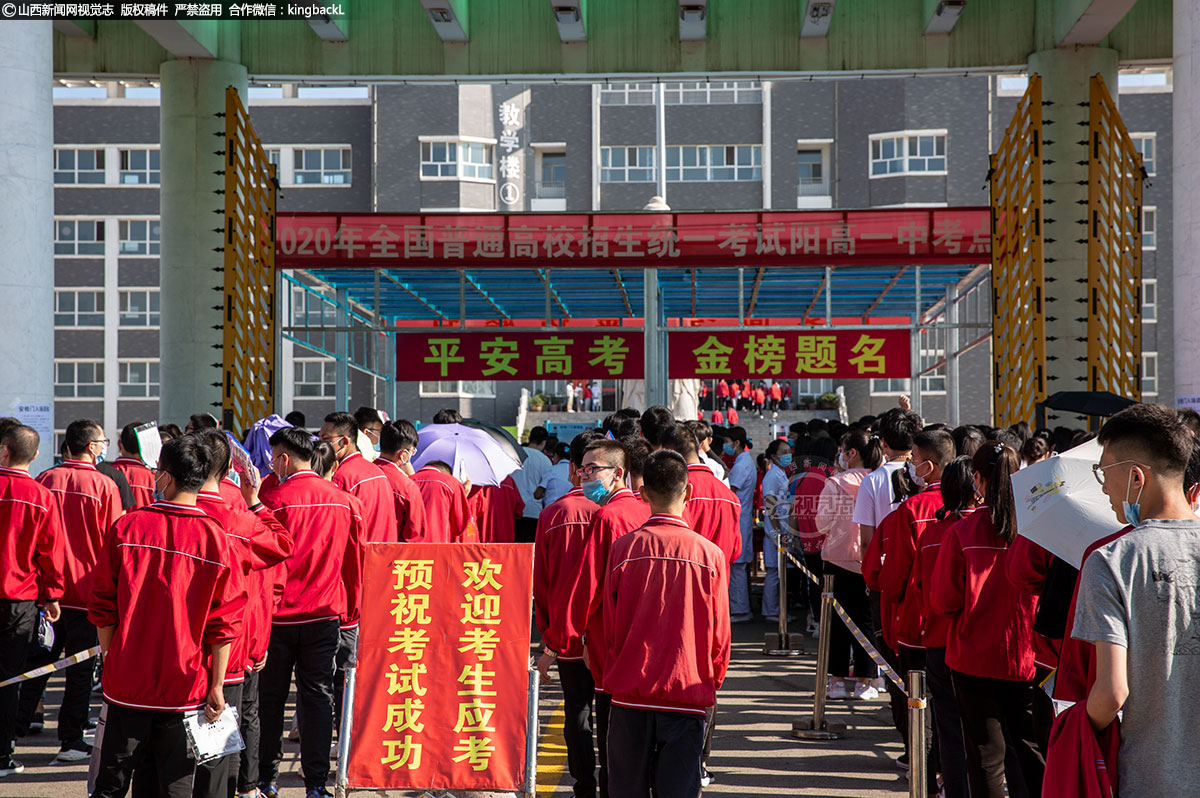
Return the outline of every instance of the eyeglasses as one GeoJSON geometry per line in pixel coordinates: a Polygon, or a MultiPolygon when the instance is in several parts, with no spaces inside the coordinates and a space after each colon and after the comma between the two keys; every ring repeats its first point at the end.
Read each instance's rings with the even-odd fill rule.
{"type": "Polygon", "coordinates": [[[110,443],[109,439],[105,438],[99,439],[94,439],[89,443],[97,443],[102,444],[106,446],[110,443]]]}
{"type": "Polygon", "coordinates": [[[580,476],[586,478],[593,476],[598,471],[614,469],[617,468],[615,466],[597,465],[594,464],[582,466],[579,470],[580,476]]]}
{"type": "Polygon", "coordinates": [[[1139,462],[1135,460],[1126,460],[1102,466],[1098,463],[1092,464],[1092,472],[1098,483],[1102,486],[1105,484],[1105,477],[1104,472],[1106,469],[1125,464],[1132,463],[1146,470],[1152,470],[1151,467],[1139,462]]]}

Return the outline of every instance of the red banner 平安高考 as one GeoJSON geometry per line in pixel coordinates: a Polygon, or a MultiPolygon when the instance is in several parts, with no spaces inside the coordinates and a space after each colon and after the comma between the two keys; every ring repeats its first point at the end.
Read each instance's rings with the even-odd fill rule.
{"type": "Polygon", "coordinates": [[[401,380],[425,380],[628,379],[642,379],[644,352],[642,331],[614,328],[610,331],[557,330],[552,332],[519,332],[506,329],[487,332],[463,332],[452,329],[429,333],[397,333],[397,378],[401,380]]]}
{"type": "Polygon", "coordinates": [[[533,546],[515,544],[370,544],[366,548],[348,779],[352,788],[397,789],[520,789],[524,780],[533,546]]]}
{"type": "Polygon", "coordinates": [[[711,379],[741,377],[786,379],[807,378],[854,379],[869,378],[906,378],[911,376],[911,334],[908,330],[879,329],[787,331],[713,331],[672,329],[668,335],[669,357],[669,377],[679,379],[688,378],[711,379]]]}

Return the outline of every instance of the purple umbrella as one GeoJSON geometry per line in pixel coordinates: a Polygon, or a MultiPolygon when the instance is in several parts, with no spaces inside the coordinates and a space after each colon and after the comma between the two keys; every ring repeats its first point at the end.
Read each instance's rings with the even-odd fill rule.
{"type": "Polygon", "coordinates": [[[432,461],[439,460],[448,464],[457,478],[469,477],[473,485],[499,485],[504,478],[521,467],[496,441],[487,431],[458,424],[430,424],[420,428],[417,451],[413,459],[414,467],[420,468],[432,461]]]}

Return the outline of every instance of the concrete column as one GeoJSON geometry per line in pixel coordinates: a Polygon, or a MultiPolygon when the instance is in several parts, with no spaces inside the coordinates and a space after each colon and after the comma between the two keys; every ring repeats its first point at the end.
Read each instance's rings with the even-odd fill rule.
{"type": "MultiPolygon", "coordinates": [[[[0,292],[11,299],[4,312],[4,331],[10,346],[0,347],[0,415],[15,415],[18,405],[35,404],[54,406],[53,371],[54,344],[53,307],[54,268],[52,236],[54,199],[52,177],[53,128],[52,77],[52,24],[48,21],[8,22],[0,26],[0,84],[5,87],[4,111],[0,114],[0,239],[6,243],[4,257],[0,259],[0,292]]],[[[49,419],[38,425],[42,438],[39,457],[33,468],[35,473],[51,465],[54,452],[52,409],[49,419]]],[[[25,422],[30,423],[36,419],[23,412],[25,422]]]]}
{"type": "MultiPolygon", "coordinates": [[[[1174,384],[1176,397],[1189,397],[1200,393],[1200,360],[1194,356],[1200,346],[1200,322],[1195,313],[1195,299],[1200,293],[1200,202],[1195,187],[1200,184],[1200,156],[1195,149],[1200,140],[1200,8],[1193,3],[1175,2],[1173,12],[1174,91],[1173,96],[1173,217],[1171,222],[1174,239],[1173,280],[1174,322],[1172,330],[1160,330],[1158,335],[1174,339],[1174,384]]],[[[1160,395],[1160,401],[1171,402],[1170,396],[1160,395]]],[[[1164,280],[1159,276],[1160,297],[1164,280]]]]}
{"type": "Polygon", "coordinates": [[[222,273],[212,270],[223,265],[223,255],[213,249],[222,246],[222,235],[213,229],[223,227],[223,216],[212,211],[223,207],[223,197],[212,192],[223,187],[223,177],[213,173],[223,168],[223,157],[213,153],[224,149],[223,140],[212,134],[224,131],[224,120],[214,115],[225,110],[225,87],[235,85],[243,98],[247,96],[247,69],[240,64],[215,60],[183,59],[163,63],[160,70],[161,86],[160,129],[162,168],[160,207],[162,226],[160,270],[162,319],[160,334],[161,379],[160,420],[182,424],[191,413],[210,412],[220,418],[221,389],[212,384],[222,382],[222,370],[212,364],[222,362],[222,311],[213,307],[222,305],[223,294],[214,288],[223,284],[222,273]]]}
{"type": "Polygon", "coordinates": [[[1090,78],[1099,72],[1116,100],[1118,55],[1116,50],[1090,47],[1056,49],[1034,53],[1029,57],[1028,68],[1042,77],[1043,100],[1052,102],[1043,108],[1043,119],[1055,123],[1044,127],[1043,172],[1045,200],[1055,200],[1045,205],[1045,216],[1056,221],[1044,225],[1046,267],[1047,393],[1086,390],[1087,248],[1077,240],[1086,238],[1085,218],[1088,190],[1087,147],[1079,143],[1087,138],[1088,107],[1078,105],[1089,100],[1090,78]]]}

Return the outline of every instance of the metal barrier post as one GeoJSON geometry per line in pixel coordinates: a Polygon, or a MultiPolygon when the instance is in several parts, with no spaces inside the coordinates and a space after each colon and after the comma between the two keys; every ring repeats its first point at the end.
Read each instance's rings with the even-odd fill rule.
{"type": "Polygon", "coordinates": [[[777,569],[779,586],[778,611],[778,632],[765,634],[763,654],[770,656],[800,656],[804,650],[804,640],[801,634],[790,636],[788,632],[787,570],[786,563],[784,536],[781,534],[776,537],[777,555],[777,569]]]}
{"type": "Polygon", "coordinates": [[[826,573],[823,582],[817,661],[814,690],[813,715],[810,721],[793,721],[792,736],[799,739],[820,740],[828,740],[839,739],[845,736],[846,728],[843,724],[829,724],[825,718],[825,708],[827,695],[828,663],[832,622],[832,609],[834,576],[826,573]]]}
{"type": "Polygon", "coordinates": [[[926,792],[927,771],[926,748],[926,717],[928,710],[926,695],[926,673],[921,670],[913,670],[908,673],[908,704],[909,792],[910,798],[923,798],[926,792]]]}
{"type": "Polygon", "coordinates": [[[527,710],[525,771],[524,794],[526,798],[536,798],[536,784],[538,733],[539,679],[539,673],[536,668],[531,668],[528,676],[529,682],[527,710]]]}
{"type": "Polygon", "coordinates": [[[345,798],[348,794],[348,768],[351,744],[351,731],[356,680],[356,665],[348,664],[345,669],[345,682],[343,696],[343,707],[338,739],[338,763],[336,771],[334,798],[345,798]]]}

